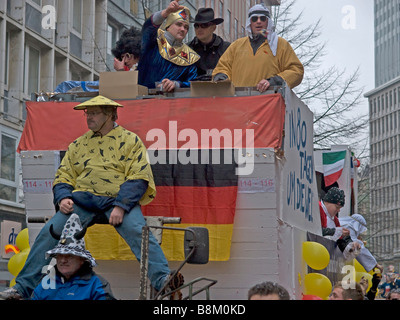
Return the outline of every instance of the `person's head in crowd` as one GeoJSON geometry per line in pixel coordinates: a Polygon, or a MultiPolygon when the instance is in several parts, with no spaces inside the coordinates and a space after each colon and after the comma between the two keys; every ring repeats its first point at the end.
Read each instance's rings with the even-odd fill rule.
{"type": "Polygon", "coordinates": [[[251,288],[248,292],[248,300],[290,300],[290,296],[287,290],[282,286],[273,282],[267,281],[256,285],[251,288]]]}
{"type": "Polygon", "coordinates": [[[400,300],[400,289],[392,289],[389,293],[386,299],[387,300],[400,300]]]}
{"type": "Polygon", "coordinates": [[[358,282],[342,283],[342,280],[335,285],[331,294],[329,297],[329,300],[364,300],[364,293],[361,286],[358,282]]]}

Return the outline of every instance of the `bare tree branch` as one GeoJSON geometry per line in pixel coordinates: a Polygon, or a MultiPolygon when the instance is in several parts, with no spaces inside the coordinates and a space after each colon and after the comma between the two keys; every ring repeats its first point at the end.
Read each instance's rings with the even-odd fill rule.
{"type": "Polygon", "coordinates": [[[333,144],[341,143],[354,145],[360,142],[360,150],[367,152],[365,141],[358,141],[359,135],[368,127],[368,119],[366,115],[354,117],[354,110],[361,105],[364,88],[358,85],[360,72],[358,67],[348,75],[347,69],[339,69],[336,65],[324,70],[321,67],[325,55],[326,43],[321,41],[322,27],[321,18],[313,22],[303,23],[303,12],[292,14],[297,0],[282,0],[282,5],[274,8],[272,13],[274,22],[277,27],[277,33],[291,44],[297,55],[305,67],[305,72],[303,83],[295,89],[296,93],[310,108],[314,113],[314,143],[316,147],[328,147],[333,144]]]}

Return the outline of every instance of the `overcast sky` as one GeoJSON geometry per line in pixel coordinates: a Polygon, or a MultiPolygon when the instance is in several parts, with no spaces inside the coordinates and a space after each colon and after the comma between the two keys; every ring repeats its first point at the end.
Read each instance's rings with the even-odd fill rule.
{"type": "MultiPolygon", "coordinates": [[[[327,68],[336,65],[339,69],[344,68],[350,73],[354,71],[357,67],[360,67],[360,87],[365,86],[365,93],[375,88],[374,67],[374,23],[373,0],[297,0],[295,8],[300,11],[304,11],[304,17],[305,21],[314,22],[321,18],[323,27],[321,38],[322,41],[327,41],[326,54],[324,58],[324,65],[327,68]]],[[[366,98],[359,110],[364,114],[368,113],[368,104],[366,98]]]]}

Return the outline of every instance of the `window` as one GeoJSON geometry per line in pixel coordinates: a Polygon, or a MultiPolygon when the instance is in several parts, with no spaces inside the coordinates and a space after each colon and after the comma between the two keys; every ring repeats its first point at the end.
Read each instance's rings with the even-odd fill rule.
{"type": "Polygon", "coordinates": [[[26,76],[24,86],[25,84],[25,93],[29,95],[32,93],[39,92],[40,82],[40,51],[32,46],[27,45],[26,48],[25,68],[25,72],[26,76]]]}
{"type": "Polygon", "coordinates": [[[1,131],[0,138],[1,147],[0,152],[0,201],[4,201],[3,200],[12,202],[17,203],[19,202],[19,159],[16,152],[19,134],[8,129],[4,129],[1,131]]]}
{"type": "MultiPolygon", "coordinates": [[[[219,15],[222,19],[224,16],[224,3],[220,0],[219,3],[219,15]]],[[[223,32],[225,32],[224,23],[222,26],[223,32]]]]}
{"type": "Polygon", "coordinates": [[[107,41],[107,54],[112,55],[112,51],[110,51],[114,48],[119,37],[119,31],[117,27],[110,23],[108,23],[108,27],[107,32],[108,30],[107,41]]]}
{"type": "Polygon", "coordinates": [[[227,31],[230,35],[232,26],[231,24],[232,24],[231,18],[232,20],[232,15],[230,10],[227,10],[227,31]]]}
{"type": "Polygon", "coordinates": [[[74,30],[80,34],[82,33],[82,16],[83,8],[82,10],[83,4],[82,0],[73,0],[73,23],[72,25],[74,30]]]}
{"type": "Polygon", "coordinates": [[[237,19],[235,17],[234,24],[234,40],[237,40],[239,37],[239,23],[237,19]]]}
{"type": "Polygon", "coordinates": [[[139,12],[139,9],[138,2],[133,0],[130,0],[130,13],[136,16],[139,12]]]}
{"type": "Polygon", "coordinates": [[[36,7],[38,9],[42,7],[42,0],[30,0],[30,1],[34,7],[36,7]]]}
{"type": "Polygon", "coordinates": [[[9,32],[6,32],[6,36],[5,51],[5,69],[4,78],[5,90],[8,90],[9,69],[9,56],[10,40],[10,36],[9,32]]]}

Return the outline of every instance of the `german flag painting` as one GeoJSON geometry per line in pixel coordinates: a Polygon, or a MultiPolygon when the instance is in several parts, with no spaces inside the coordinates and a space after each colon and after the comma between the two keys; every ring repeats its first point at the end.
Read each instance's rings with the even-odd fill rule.
{"type": "MultiPolygon", "coordinates": [[[[207,159],[209,163],[187,164],[153,164],[152,168],[157,190],[156,200],[142,208],[145,216],[157,216],[180,217],[181,221],[180,227],[185,228],[191,226],[205,227],[209,230],[210,242],[210,260],[228,260],[234,220],[237,194],[238,178],[236,172],[237,166],[234,160],[234,150],[207,150],[208,160],[202,150],[192,150],[191,153],[203,153],[203,160],[207,159]],[[226,162],[215,161],[215,158],[226,162]],[[215,157],[216,152],[221,154],[215,157]]],[[[176,240],[177,245],[169,242],[168,237],[163,238],[163,251],[173,260],[180,260],[184,259],[183,246],[183,233],[177,231],[173,236],[176,240]]],[[[168,152],[166,159],[170,159],[168,152]]],[[[199,154],[194,158],[201,158],[199,154]]]]}
{"type": "MultiPolygon", "coordinates": [[[[191,226],[205,227],[209,230],[210,244],[210,261],[229,261],[232,236],[234,228],[238,183],[238,158],[250,144],[252,148],[280,148],[282,144],[285,115],[285,103],[281,94],[272,94],[249,97],[162,99],[116,100],[125,107],[118,109],[118,124],[135,133],[141,138],[147,148],[157,191],[155,199],[149,204],[142,207],[143,215],[148,216],[181,217],[181,224],[172,227],[185,228],[191,226]]],[[[88,131],[83,113],[72,109],[77,103],[70,102],[27,102],[27,120],[17,151],[34,150],[46,150],[65,151],[70,143],[88,131]]],[[[97,260],[132,260],[134,256],[124,241],[110,225],[96,225],[88,229],[85,237],[88,249],[97,260]]],[[[165,230],[163,234],[162,248],[168,260],[180,261],[184,259],[183,240],[185,233],[165,230]]]]}

